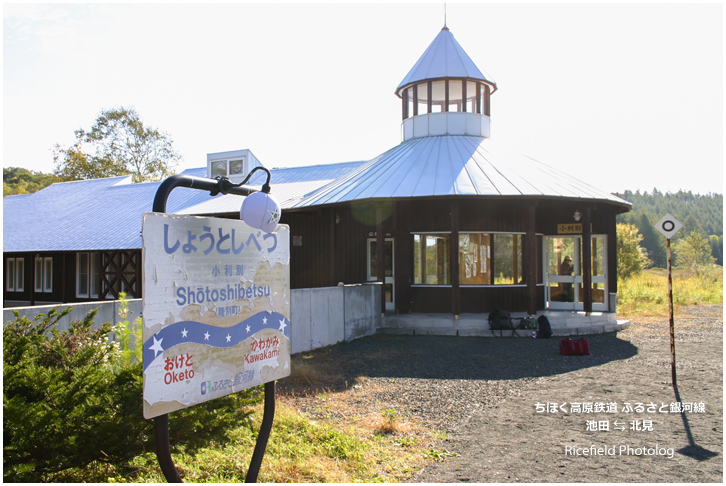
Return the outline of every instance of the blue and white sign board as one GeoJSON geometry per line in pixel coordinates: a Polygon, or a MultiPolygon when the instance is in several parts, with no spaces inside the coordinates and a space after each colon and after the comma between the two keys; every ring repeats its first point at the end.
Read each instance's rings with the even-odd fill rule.
{"type": "Polygon", "coordinates": [[[290,307],[289,226],[279,224],[273,233],[264,233],[239,220],[145,212],[143,219],[143,383],[144,417],[148,419],[288,376],[290,372],[290,307]]]}

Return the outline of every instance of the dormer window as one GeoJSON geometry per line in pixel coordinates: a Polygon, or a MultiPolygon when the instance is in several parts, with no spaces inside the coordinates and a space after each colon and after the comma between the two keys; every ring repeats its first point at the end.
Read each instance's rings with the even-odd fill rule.
{"type": "Polygon", "coordinates": [[[211,161],[211,178],[222,177],[229,177],[237,175],[244,176],[245,159],[245,157],[232,159],[216,160],[211,161]]]}
{"type": "Polygon", "coordinates": [[[210,178],[226,177],[234,182],[238,182],[245,178],[250,171],[256,167],[262,165],[248,149],[207,154],[207,173],[210,178]]]}

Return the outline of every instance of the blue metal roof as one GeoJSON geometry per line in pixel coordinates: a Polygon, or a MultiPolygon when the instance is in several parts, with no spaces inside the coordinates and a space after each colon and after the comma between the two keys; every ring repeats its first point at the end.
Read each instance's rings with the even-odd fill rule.
{"type": "Polygon", "coordinates": [[[530,158],[501,149],[492,140],[479,137],[446,135],[424,137],[406,141],[315,192],[287,207],[296,208],[342,203],[362,199],[423,197],[464,195],[481,196],[543,196],[596,199],[625,205],[629,203],[579,180],[566,173],[530,158]]]}
{"type": "MultiPolygon", "coordinates": [[[[35,193],[3,198],[3,252],[108,250],[137,249],[142,247],[141,235],[142,213],[152,210],[153,199],[161,182],[133,184],[130,177],[111,178],[57,183],[35,193]]],[[[273,193],[280,202],[290,199],[296,200],[361,165],[363,161],[347,163],[272,170],[271,184],[273,193]]],[[[180,187],[171,192],[167,202],[167,211],[171,213],[192,214],[210,214],[239,212],[243,197],[231,195],[210,196],[209,192],[180,187]]],[[[206,177],[206,168],[185,170],[184,174],[206,177]]],[[[251,185],[261,185],[266,177],[264,173],[258,173],[252,178],[251,185]]]]}
{"type": "Polygon", "coordinates": [[[444,27],[439,33],[396,89],[396,93],[400,96],[401,90],[410,85],[425,80],[443,78],[466,78],[483,81],[492,86],[492,92],[496,90],[496,83],[486,77],[479,69],[455,39],[447,27],[444,27]]]}

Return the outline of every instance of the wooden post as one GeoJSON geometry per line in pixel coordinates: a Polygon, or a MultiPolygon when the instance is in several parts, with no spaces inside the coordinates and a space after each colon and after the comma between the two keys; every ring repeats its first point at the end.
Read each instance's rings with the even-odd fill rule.
{"type": "Polygon", "coordinates": [[[377,223],[376,228],[376,261],[377,271],[376,280],[382,283],[381,292],[381,298],[380,307],[382,316],[385,316],[385,235],[383,225],[383,215],[381,206],[376,206],[376,219],[377,223]]]}
{"type": "Polygon", "coordinates": [[[451,270],[452,298],[452,313],[457,320],[460,315],[460,288],[459,265],[459,219],[458,202],[452,199],[451,206],[451,237],[450,248],[451,270]]]}
{"type": "Polygon", "coordinates": [[[673,301],[672,278],[672,259],[670,238],[666,238],[668,277],[667,281],[668,283],[669,309],[669,319],[670,341],[670,345],[672,361],[671,365],[672,379],[674,390],[677,390],[676,373],[676,359],[674,335],[674,310],[673,301]]]}
{"type": "Polygon", "coordinates": [[[537,255],[536,232],[536,202],[532,201],[527,208],[527,222],[524,246],[524,264],[523,273],[526,278],[528,292],[527,313],[530,315],[535,315],[537,311],[537,255]]]}
{"type": "Polygon", "coordinates": [[[583,277],[583,306],[586,314],[590,315],[592,311],[592,259],[591,242],[592,238],[591,231],[591,208],[587,207],[584,211],[582,225],[582,247],[583,263],[581,261],[583,277]]]}

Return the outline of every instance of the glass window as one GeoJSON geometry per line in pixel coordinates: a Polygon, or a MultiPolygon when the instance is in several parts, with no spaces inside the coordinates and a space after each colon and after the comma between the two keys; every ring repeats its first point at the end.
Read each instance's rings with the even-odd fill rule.
{"type": "Polygon", "coordinates": [[[463,96],[462,89],[462,81],[453,79],[449,81],[449,106],[448,111],[453,112],[462,112],[462,100],[463,96]]]}
{"type": "Polygon", "coordinates": [[[450,270],[450,234],[414,234],[414,284],[433,285],[451,285],[450,270]]]}
{"type": "MultiPolygon", "coordinates": [[[[377,239],[368,239],[368,274],[367,276],[368,280],[375,280],[377,277],[377,239]]],[[[393,277],[393,240],[387,238],[384,242],[385,277],[393,277]]]]}
{"type": "Polygon", "coordinates": [[[406,116],[409,117],[413,116],[414,112],[414,107],[413,109],[414,104],[413,93],[413,89],[414,88],[410,87],[406,89],[407,97],[406,96],[407,103],[407,107],[406,116]]]}
{"type": "Polygon", "coordinates": [[[523,235],[516,234],[461,233],[459,237],[459,268],[461,285],[503,285],[520,284],[524,282],[522,272],[522,249],[523,235]]]}
{"type": "Polygon", "coordinates": [[[489,234],[465,233],[459,235],[459,261],[460,285],[486,285],[491,283],[491,238],[489,234]]]}
{"type": "Polygon", "coordinates": [[[53,264],[53,257],[43,257],[37,256],[35,259],[35,269],[34,290],[37,292],[52,292],[53,264]]]}
{"type": "Polygon", "coordinates": [[[432,81],[432,112],[444,112],[445,96],[445,81],[441,80],[442,81],[432,81]]]}
{"type": "Polygon", "coordinates": [[[605,236],[593,236],[591,240],[592,266],[591,272],[592,276],[606,276],[605,261],[605,236]]]}
{"type": "Polygon", "coordinates": [[[417,85],[417,101],[418,105],[417,114],[424,114],[428,113],[428,83],[422,83],[417,85]]]}
{"type": "Polygon", "coordinates": [[[24,258],[16,258],[15,279],[15,291],[21,292],[24,291],[24,258]]]}
{"type": "Polygon", "coordinates": [[[89,253],[77,253],[77,272],[76,276],[77,282],[77,297],[89,297],[89,253]]]}
{"type": "Polygon", "coordinates": [[[6,291],[15,291],[15,258],[8,258],[6,261],[6,291]]]}
{"type": "Polygon", "coordinates": [[[229,174],[232,175],[239,175],[244,173],[244,159],[240,159],[236,160],[231,160],[229,163],[229,174]]]}
{"type": "Polygon", "coordinates": [[[99,293],[99,289],[100,281],[99,283],[100,261],[100,253],[96,252],[91,253],[90,282],[89,290],[91,297],[98,297],[99,293]]]}
{"type": "Polygon", "coordinates": [[[228,175],[227,170],[227,160],[221,160],[219,161],[213,161],[211,164],[211,178],[221,177],[225,177],[228,175]]]}
{"type": "Polygon", "coordinates": [[[82,253],[77,253],[77,263],[76,278],[77,286],[76,293],[77,297],[98,297],[99,286],[100,253],[96,252],[84,252],[82,253]]]}
{"type": "Polygon", "coordinates": [[[39,256],[35,258],[35,269],[34,288],[35,292],[43,292],[43,272],[44,268],[43,263],[43,258],[39,256]]]}
{"type": "Polygon", "coordinates": [[[52,292],[53,268],[53,261],[52,257],[44,257],[43,282],[43,292],[52,292]]]}
{"type": "Polygon", "coordinates": [[[477,105],[476,101],[478,92],[476,83],[468,81],[466,87],[466,107],[465,111],[471,113],[477,113],[477,105]]]}

